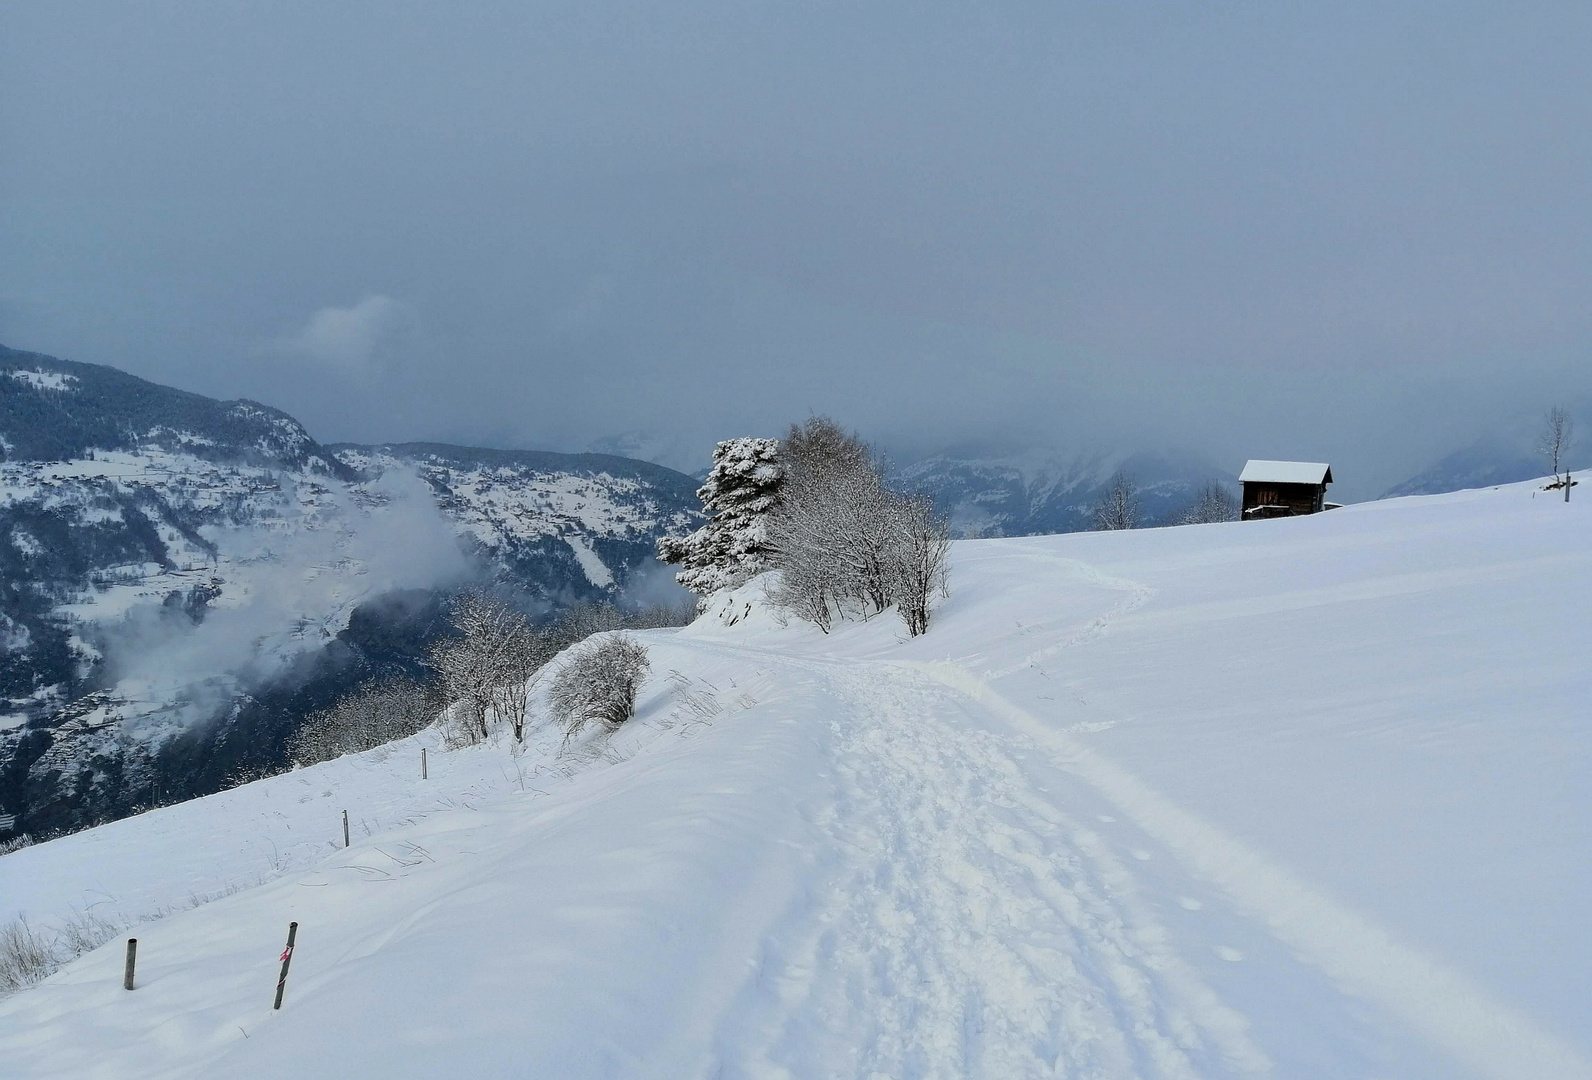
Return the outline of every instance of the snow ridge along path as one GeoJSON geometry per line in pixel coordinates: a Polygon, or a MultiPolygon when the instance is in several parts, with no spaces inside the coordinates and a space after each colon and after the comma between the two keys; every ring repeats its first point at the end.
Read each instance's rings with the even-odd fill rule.
{"type": "Polygon", "coordinates": [[[1170,801],[1066,735],[993,692],[987,684],[950,663],[927,666],[934,678],[969,695],[1043,744],[1048,744],[1076,775],[1090,783],[1149,834],[1167,845],[1207,880],[1221,887],[1232,899],[1263,919],[1270,931],[1332,977],[1387,1010],[1480,1075],[1495,1077],[1581,1078],[1592,1075],[1587,1059],[1570,1046],[1456,971],[1421,954],[1366,917],[1345,908],[1170,801]]]}
{"type": "Polygon", "coordinates": [[[0,857],[0,921],[22,911],[44,926],[84,904],[128,919],[209,895],[220,899],[140,926],[140,990],[121,992],[119,939],[0,1004],[0,1073],[8,1077],[486,1076],[779,1078],[986,1077],[1592,1078],[1592,933],[1583,914],[1592,886],[1592,819],[1582,782],[1592,768],[1592,675],[1554,657],[1588,655],[1592,514],[1516,487],[1350,508],[1303,520],[956,544],[950,595],[926,638],[904,641],[889,617],[820,633],[773,617],[752,585],[686,630],[644,633],[654,664],[636,719],[605,742],[566,748],[545,729],[523,754],[501,745],[432,756],[431,789],[402,766],[429,735],[0,857]],[[284,1010],[269,1010],[279,940],[289,918],[302,924],[284,1010]],[[345,852],[332,807],[371,823],[345,852]]]}

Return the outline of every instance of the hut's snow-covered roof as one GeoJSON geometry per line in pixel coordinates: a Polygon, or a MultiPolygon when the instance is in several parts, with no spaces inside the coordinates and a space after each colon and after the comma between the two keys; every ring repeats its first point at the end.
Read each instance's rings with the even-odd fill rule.
{"type": "Polygon", "coordinates": [[[1294,484],[1329,484],[1333,482],[1329,463],[1260,460],[1249,460],[1239,477],[1240,482],[1252,482],[1294,484]]]}

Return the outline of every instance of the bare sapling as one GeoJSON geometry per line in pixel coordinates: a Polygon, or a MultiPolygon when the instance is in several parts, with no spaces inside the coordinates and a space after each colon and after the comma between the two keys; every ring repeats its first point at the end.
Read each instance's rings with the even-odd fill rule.
{"type": "Polygon", "coordinates": [[[927,633],[933,597],[945,594],[947,582],[945,562],[950,548],[949,526],[945,519],[935,513],[931,500],[924,495],[899,500],[894,517],[895,535],[891,564],[897,608],[911,637],[927,633]]]}
{"type": "Polygon", "coordinates": [[[1538,453],[1548,460],[1554,481],[1550,489],[1563,488],[1567,502],[1572,483],[1566,459],[1573,443],[1575,429],[1574,418],[1563,406],[1554,406],[1544,415],[1537,448],[1538,453]],[[1561,465],[1565,466],[1563,478],[1559,476],[1561,465]]]}

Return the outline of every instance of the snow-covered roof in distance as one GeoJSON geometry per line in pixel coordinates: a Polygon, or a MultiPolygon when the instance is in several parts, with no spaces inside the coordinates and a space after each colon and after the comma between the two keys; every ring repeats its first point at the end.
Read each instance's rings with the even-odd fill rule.
{"type": "Polygon", "coordinates": [[[1239,477],[1240,482],[1264,482],[1294,484],[1329,484],[1333,482],[1329,464],[1323,463],[1261,460],[1249,460],[1239,477]]]}

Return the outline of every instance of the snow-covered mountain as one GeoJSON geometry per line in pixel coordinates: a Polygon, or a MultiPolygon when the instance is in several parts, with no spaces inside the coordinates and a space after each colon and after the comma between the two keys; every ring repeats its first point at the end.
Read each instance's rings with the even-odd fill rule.
{"type": "Polygon", "coordinates": [[[756,583],[687,629],[638,633],[653,655],[637,716],[611,736],[566,745],[540,712],[528,743],[445,752],[435,732],[0,856],[0,927],[22,912],[46,935],[86,909],[138,936],[138,989],[124,992],[122,936],[0,1004],[0,1061],[8,1078],[438,1077],[1009,1077],[1582,1080],[1592,1076],[1592,959],[1589,677],[1592,503],[1553,500],[1527,485],[1368,503],[1309,518],[955,543],[948,594],[926,636],[905,640],[889,619],[840,625],[830,636],[765,611],[756,583]],[[300,927],[281,1011],[271,1008],[288,921],[300,927]]]}
{"type": "Polygon", "coordinates": [[[448,589],[485,576],[542,605],[618,597],[638,572],[651,572],[654,540],[695,526],[694,480],[659,466],[610,456],[510,452],[432,445],[322,447],[290,416],[255,402],[219,401],[150,383],[111,368],[0,348],[0,810],[37,835],[72,828],[150,804],[221,788],[240,775],[279,764],[283,742],[301,717],[359,679],[387,670],[412,670],[424,643],[437,632],[439,603],[448,589]]]}
{"type": "Polygon", "coordinates": [[[1225,472],[1193,455],[1167,452],[1064,454],[1038,448],[1013,452],[973,448],[946,452],[909,461],[897,469],[896,484],[932,495],[941,511],[949,516],[955,536],[969,537],[1018,536],[1080,531],[1093,527],[1091,511],[1116,472],[1131,476],[1138,488],[1142,523],[1149,525],[1171,522],[1193,502],[1200,487],[1214,480],[1236,490],[1236,474],[1225,472]]]}

